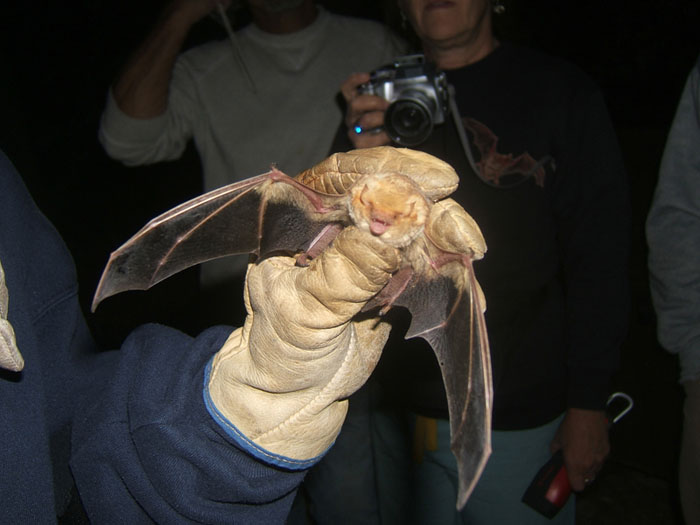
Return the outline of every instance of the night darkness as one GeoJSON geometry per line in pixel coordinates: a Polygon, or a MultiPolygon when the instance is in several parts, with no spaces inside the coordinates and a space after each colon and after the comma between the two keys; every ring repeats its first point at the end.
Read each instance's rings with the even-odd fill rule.
{"type": "MultiPolygon", "coordinates": [[[[98,122],[108,87],[130,53],[147,33],[164,1],[96,0],[40,2],[5,2],[0,9],[0,52],[5,74],[0,90],[0,146],[16,165],[40,207],[63,236],[75,258],[88,319],[102,343],[115,346],[136,323],[153,320],[179,326],[187,316],[187,306],[196,290],[197,270],[187,271],[149,292],[129,294],[102,304],[97,315],[89,314],[87,306],[108,255],[151,217],[201,192],[199,161],[192,146],[179,161],[140,168],[126,168],[107,158],[97,141],[98,122]]],[[[648,291],[643,224],[648,209],[667,132],[686,77],[700,51],[700,3],[695,0],[664,1],[660,0],[569,2],[550,0],[505,0],[507,12],[496,22],[500,38],[519,42],[572,61],[589,74],[604,91],[625,158],[632,196],[633,223],[631,332],[623,350],[623,366],[617,378],[617,387],[635,397],[637,407],[614,432],[612,456],[598,482],[579,500],[579,522],[585,524],[680,524],[674,492],[682,394],[677,382],[677,362],[655,343],[655,322],[648,291]]],[[[331,11],[386,20],[400,32],[394,0],[319,1],[331,11]]],[[[207,19],[192,32],[188,45],[223,36],[221,27],[207,19]]]]}

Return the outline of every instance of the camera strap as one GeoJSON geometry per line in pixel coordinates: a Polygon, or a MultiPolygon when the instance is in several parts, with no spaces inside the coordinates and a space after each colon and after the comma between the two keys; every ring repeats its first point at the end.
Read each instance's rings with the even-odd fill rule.
{"type": "Polygon", "coordinates": [[[453,119],[459,138],[461,144],[468,162],[470,166],[476,175],[483,179],[474,159],[470,144],[463,124],[461,114],[457,106],[454,87],[450,84],[448,84],[448,96],[449,110],[452,115],[453,119]]]}

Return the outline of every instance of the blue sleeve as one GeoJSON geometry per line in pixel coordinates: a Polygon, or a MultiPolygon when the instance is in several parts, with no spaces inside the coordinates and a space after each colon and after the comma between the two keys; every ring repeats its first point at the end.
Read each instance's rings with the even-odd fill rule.
{"type": "Polygon", "coordinates": [[[22,180],[7,157],[0,151],[0,254],[9,294],[8,319],[13,327],[18,347],[24,358],[25,366],[21,372],[0,371],[0,428],[2,432],[2,446],[0,450],[0,493],[2,497],[0,523],[51,523],[64,511],[71,496],[73,481],[68,465],[70,450],[70,427],[76,400],[83,395],[87,378],[92,377],[97,360],[96,347],[87,328],[78,300],[78,286],[72,259],[59,234],[37,208],[22,180]]]}
{"type": "Polygon", "coordinates": [[[658,319],[658,334],[660,343],[669,351],[679,354],[681,367],[681,381],[691,380],[700,377],[700,57],[688,78],[671,127],[662,159],[658,182],[646,224],[646,231],[649,248],[648,262],[650,273],[650,287],[658,319]]]}
{"type": "Polygon", "coordinates": [[[203,395],[205,370],[210,359],[230,334],[230,328],[216,327],[204,332],[195,339],[175,330],[157,325],[148,325],[133,331],[120,351],[119,361],[110,379],[87,405],[74,425],[72,467],[84,507],[95,523],[230,523],[284,523],[304,471],[289,471],[261,463],[239,449],[207,412],[203,395]]]}
{"type": "Polygon", "coordinates": [[[0,151],[0,253],[9,292],[9,317],[26,364],[23,372],[0,371],[0,427],[3,432],[0,462],[4,476],[0,476],[0,491],[4,499],[0,514],[1,523],[54,523],[70,500],[74,479],[91,523],[284,523],[304,471],[290,471],[263,464],[236,447],[206,410],[203,393],[205,366],[230,333],[230,328],[217,327],[194,339],[172,329],[150,324],[133,332],[120,351],[99,352],[89,332],[78,301],[78,288],[73,259],[57,231],[37,208],[11,162],[0,151]]]}

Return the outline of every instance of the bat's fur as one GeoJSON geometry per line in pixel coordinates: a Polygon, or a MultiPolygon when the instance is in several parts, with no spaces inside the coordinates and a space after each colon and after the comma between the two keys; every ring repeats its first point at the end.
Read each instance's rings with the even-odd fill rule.
{"type": "Polygon", "coordinates": [[[413,242],[423,231],[430,212],[431,203],[423,194],[417,183],[404,175],[393,174],[384,174],[366,175],[354,184],[348,195],[350,217],[355,225],[362,230],[372,233],[388,244],[398,248],[404,248],[413,242]]]}

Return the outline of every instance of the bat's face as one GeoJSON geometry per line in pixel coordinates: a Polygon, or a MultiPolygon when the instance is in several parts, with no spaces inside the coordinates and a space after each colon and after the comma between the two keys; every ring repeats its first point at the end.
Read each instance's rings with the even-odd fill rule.
{"type": "Polygon", "coordinates": [[[422,232],[430,212],[430,203],[418,186],[414,181],[402,175],[394,174],[376,174],[363,177],[354,184],[349,193],[350,204],[349,208],[350,216],[357,227],[378,237],[386,243],[398,248],[406,247],[422,232]]]}

